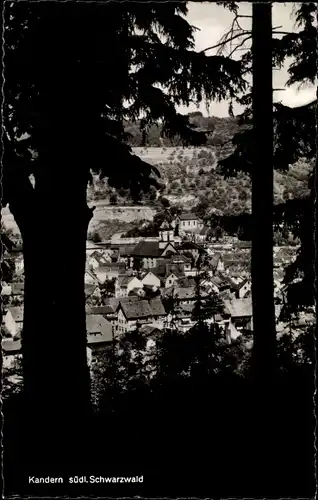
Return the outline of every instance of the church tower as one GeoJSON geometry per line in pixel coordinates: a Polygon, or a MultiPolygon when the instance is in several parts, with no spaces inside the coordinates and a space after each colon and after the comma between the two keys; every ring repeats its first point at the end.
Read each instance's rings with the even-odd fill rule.
{"type": "Polygon", "coordinates": [[[170,241],[173,245],[174,241],[174,230],[170,223],[166,221],[164,221],[160,227],[159,236],[159,247],[160,249],[164,249],[170,241]]]}

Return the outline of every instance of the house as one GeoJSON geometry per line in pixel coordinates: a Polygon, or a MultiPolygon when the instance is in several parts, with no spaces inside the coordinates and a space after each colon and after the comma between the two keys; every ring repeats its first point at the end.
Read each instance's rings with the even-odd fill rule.
{"type": "Polygon", "coordinates": [[[231,300],[225,299],[224,304],[226,313],[230,315],[232,323],[239,332],[242,328],[246,329],[251,330],[253,329],[252,318],[252,303],[251,298],[241,298],[239,299],[235,298],[231,300]]]}
{"type": "Polygon", "coordinates": [[[183,333],[187,332],[191,328],[196,324],[192,317],[193,307],[194,309],[194,303],[190,304],[183,304],[177,307],[172,311],[168,315],[166,319],[166,327],[171,329],[175,329],[183,333]]]}
{"type": "Polygon", "coordinates": [[[141,299],[137,297],[121,299],[118,308],[118,325],[117,330],[118,334],[127,332],[135,329],[143,324],[149,324],[162,329],[164,319],[166,316],[166,312],[160,298],[156,298],[149,300],[141,299]]]}
{"type": "Polygon", "coordinates": [[[119,299],[117,298],[112,297],[110,298],[105,299],[104,305],[112,309],[113,313],[116,313],[119,305],[119,299]]]}
{"type": "Polygon", "coordinates": [[[178,255],[173,255],[170,257],[170,261],[171,265],[175,265],[182,266],[182,268],[185,274],[187,273],[185,272],[191,271],[191,259],[186,256],[182,254],[178,255]]]}
{"type": "Polygon", "coordinates": [[[187,214],[186,212],[176,217],[176,227],[178,227],[179,233],[179,234],[183,232],[197,232],[201,230],[204,226],[204,224],[202,220],[201,220],[195,215],[189,212],[187,214]]]}
{"type": "Polygon", "coordinates": [[[136,276],[119,275],[116,281],[115,286],[115,297],[127,297],[132,290],[138,288],[136,289],[141,289],[143,288],[143,284],[136,276]]]}
{"type": "Polygon", "coordinates": [[[141,283],[145,286],[157,287],[158,289],[161,285],[161,281],[159,277],[151,271],[146,271],[144,275],[141,280],[141,283]]]}
{"type": "Polygon", "coordinates": [[[101,300],[101,294],[98,286],[94,284],[88,284],[85,284],[85,294],[86,300],[91,299],[101,300]]]}
{"type": "MultiPolygon", "coordinates": [[[[197,291],[195,286],[185,288],[176,286],[171,287],[166,289],[163,293],[164,298],[174,298],[177,304],[189,304],[194,303],[197,299],[197,291]]],[[[207,297],[207,292],[201,291],[201,298],[207,297]]]]}
{"type": "Polygon", "coordinates": [[[10,307],[7,311],[3,318],[3,323],[9,333],[13,339],[20,336],[23,326],[23,321],[24,309],[21,305],[16,307],[10,307]]]}
{"type": "Polygon", "coordinates": [[[173,254],[177,253],[177,251],[171,242],[165,243],[164,247],[160,246],[160,242],[152,241],[140,241],[135,247],[132,254],[134,261],[135,265],[137,261],[141,261],[143,269],[153,269],[157,266],[157,262],[159,258],[167,256],[171,253],[173,254]]]}
{"type": "MultiPolygon", "coordinates": [[[[193,317],[193,312],[195,305],[194,301],[190,303],[181,303],[177,306],[173,312],[169,313],[166,323],[168,328],[176,329],[184,333],[194,327],[197,321],[193,317]]],[[[205,323],[211,325],[214,321],[223,329],[226,334],[229,320],[224,319],[222,316],[217,314],[215,318],[208,318],[204,320],[205,323]]]]}
{"type": "Polygon", "coordinates": [[[210,266],[213,273],[219,272],[223,272],[224,270],[224,263],[221,254],[217,253],[213,255],[210,260],[210,266]]]}
{"type": "Polygon", "coordinates": [[[165,220],[160,227],[158,241],[149,241],[143,240],[138,243],[133,250],[131,256],[133,257],[135,266],[139,266],[145,269],[154,269],[157,265],[157,261],[161,258],[168,258],[170,255],[178,253],[175,247],[174,238],[174,230],[170,223],[165,220]]]}
{"type": "Polygon", "coordinates": [[[184,241],[178,247],[178,253],[180,254],[187,255],[185,256],[191,255],[194,260],[196,261],[200,253],[200,252],[205,251],[203,247],[192,241],[184,241]]]}
{"type": "Polygon", "coordinates": [[[209,226],[203,226],[196,235],[195,237],[197,242],[204,242],[208,239],[207,238],[210,228],[209,226]]]}
{"type": "Polygon", "coordinates": [[[94,243],[91,241],[87,240],[86,245],[86,255],[89,256],[94,252],[97,251],[101,250],[101,245],[99,244],[94,243]]]}
{"type": "Polygon", "coordinates": [[[3,369],[13,369],[15,366],[18,359],[22,359],[22,355],[21,351],[22,347],[20,339],[16,340],[10,339],[12,340],[4,339],[2,341],[2,365],[3,369]]]}
{"type": "Polygon", "coordinates": [[[19,275],[23,273],[24,271],[24,259],[22,254],[18,254],[14,259],[15,273],[19,275]]]}
{"type": "Polygon", "coordinates": [[[115,263],[111,262],[97,268],[94,272],[100,284],[104,284],[107,280],[110,280],[114,278],[118,278],[119,275],[124,273],[126,266],[124,262],[117,262],[115,263]]]}
{"type": "Polygon", "coordinates": [[[187,276],[187,277],[183,277],[179,278],[178,282],[178,286],[182,288],[195,287],[197,284],[194,276],[187,276]]]}
{"type": "Polygon", "coordinates": [[[163,331],[156,327],[156,326],[145,324],[140,327],[139,332],[141,334],[145,337],[147,338],[151,338],[156,339],[157,337],[157,336],[161,335],[162,332],[163,331]]]}
{"type": "Polygon", "coordinates": [[[214,292],[218,294],[231,289],[231,286],[228,279],[218,273],[218,274],[215,275],[207,279],[202,280],[202,285],[205,286],[214,292]]]}
{"type": "Polygon", "coordinates": [[[2,297],[6,296],[7,297],[11,296],[12,292],[12,286],[7,284],[8,283],[2,282],[1,285],[1,295],[2,297]]]}
{"type": "Polygon", "coordinates": [[[104,317],[107,321],[111,323],[113,331],[117,330],[116,329],[117,323],[117,319],[116,308],[118,304],[118,300],[115,308],[110,305],[96,306],[90,306],[86,307],[86,315],[100,315],[104,317]]]}
{"type": "Polygon", "coordinates": [[[90,365],[94,363],[96,354],[105,351],[106,348],[111,346],[114,338],[114,334],[111,323],[100,314],[90,314],[86,316],[87,345],[87,356],[88,364],[90,365]]]}
{"type": "Polygon", "coordinates": [[[247,278],[244,278],[240,283],[236,284],[235,289],[235,295],[237,299],[245,298],[248,293],[251,292],[251,279],[247,278]]]}
{"type": "Polygon", "coordinates": [[[107,262],[111,262],[111,261],[110,257],[106,257],[99,251],[94,251],[87,259],[87,261],[89,269],[94,270],[101,266],[105,265],[107,262]]]}
{"type": "Polygon", "coordinates": [[[12,303],[14,303],[16,305],[21,305],[23,304],[24,296],[24,283],[12,283],[11,286],[11,295],[12,303]]]}
{"type": "Polygon", "coordinates": [[[128,268],[132,268],[133,266],[133,262],[134,260],[132,256],[132,253],[135,247],[135,244],[127,244],[123,245],[119,245],[119,252],[118,261],[120,262],[124,262],[128,268]]]}
{"type": "Polygon", "coordinates": [[[91,270],[87,269],[86,269],[85,273],[84,278],[85,285],[95,285],[95,287],[98,283],[98,279],[96,275],[91,270]]]}
{"type": "Polygon", "coordinates": [[[177,272],[173,273],[174,272],[169,272],[171,273],[168,273],[167,277],[166,277],[163,279],[165,288],[169,288],[172,286],[179,280],[180,276],[177,272]]]}

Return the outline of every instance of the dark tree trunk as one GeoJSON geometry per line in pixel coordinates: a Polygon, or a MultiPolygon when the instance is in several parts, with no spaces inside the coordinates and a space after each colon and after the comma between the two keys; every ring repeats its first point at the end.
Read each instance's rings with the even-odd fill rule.
{"type": "Polygon", "coordinates": [[[250,456],[252,457],[251,468],[258,489],[252,495],[282,496],[278,485],[279,479],[276,475],[279,469],[276,460],[280,453],[279,441],[276,432],[275,419],[277,409],[275,401],[276,339],[273,276],[273,105],[272,72],[272,5],[268,3],[253,3],[252,49],[253,59],[253,115],[254,149],[252,175],[252,219],[253,223],[251,268],[252,278],[253,330],[254,337],[253,354],[252,358],[254,390],[251,396],[253,403],[253,414],[251,414],[251,445],[250,456]]]}
{"type": "Polygon", "coordinates": [[[252,49],[253,55],[253,103],[254,153],[252,175],[252,215],[253,223],[251,272],[252,276],[253,323],[254,331],[254,367],[256,376],[267,381],[272,378],[275,370],[276,358],[275,354],[276,348],[275,314],[274,303],[273,272],[273,116],[272,63],[272,26],[271,11],[272,7],[270,3],[253,3],[253,25],[252,29],[253,41],[252,49]]]}
{"type": "Polygon", "coordinates": [[[31,214],[27,209],[25,213],[18,208],[12,210],[22,234],[25,266],[25,282],[24,319],[22,341],[25,407],[24,421],[25,439],[23,445],[25,453],[23,467],[32,467],[34,463],[49,474],[47,464],[56,464],[64,470],[76,461],[81,462],[85,459],[87,449],[88,425],[90,414],[90,383],[86,355],[86,332],[84,276],[86,256],[86,236],[91,213],[86,204],[86,186],[82,179],[82,185],[74,186],[78,181],[74,179],[59,179],[60,186],[58,190],[52,179],[46,190],[40,184],[38,190],[34,189],[34,201],[31,214]],[[72,186],[77,196],[72,196],[72,186]],[[59,193],[58,200],[55,193],[59,193]]]}

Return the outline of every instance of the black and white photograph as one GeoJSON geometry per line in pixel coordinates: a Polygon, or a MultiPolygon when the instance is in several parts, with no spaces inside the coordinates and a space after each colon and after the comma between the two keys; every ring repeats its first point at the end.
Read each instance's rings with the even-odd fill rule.
{"type": "Polygon", "coordinates": [[[316,279],[317,51],[317,3],[220,1],[210,2],[173,1],[5,0],[2,9],[1,295],[1,370],[2,456],[1,491],[3,498],[106,498],[313,499],[317,493],[316,458],[316,279]]]}

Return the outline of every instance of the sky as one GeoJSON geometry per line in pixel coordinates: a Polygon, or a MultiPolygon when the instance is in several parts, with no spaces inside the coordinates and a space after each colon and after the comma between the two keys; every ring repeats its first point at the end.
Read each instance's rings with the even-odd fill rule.
{"type": "MultiPolygon", "coordinates": [[[[188,2],[188,14],[186,18],[189,23],[200,29],[195,34],[195,50],[199,51],[218,43],[223,35],[227,32],[234,18],[234,14],[230,12],[222,6],[218,6],[214,3],[202,3],[188,2]]],[[[274,88],[285,88],[285,91],[274,91],[274,101],[282,101],[282,103],[292,107],[308,103],[315,99],[316,95],[316,86],[308,86],[298,90],[298,85],[286,87],[286,82],[288,79],[287,66],[279,70],[273,71],[273,80],[274,88]]],[[[273,27],[279,26],[281,31],[296,31],[292,14],[293,3],[273,3],[273,27]]],[[[209,115],[217,116],[221,117],[228,116],[228,101],[212,102],[209,109],[209,115]]],[[[245,2],[240,2],[239,14],[244,15],[250,15],[252,10],[252,4],[245,2]]],[[[194,104],[189,107],[181,106],[177,107],[178,112],[185,113],[198,110],[197,106],[194,104]]],[[[251,29],[251,19],[243,18],[238,20],[243,29],[251,29]]],[[[234,104],[234,114],[242,112],[243,108],[234,104]]],[[[207,115],[207,110],[204,102],[199,109],[205,115],[207,115]]],[[[217,48],[206,52],[209,55],[215,55],[217,48]]],[[[242,57],[242,52],[238,52],[236,58],[242,57]]],[[[245,47],[249,47],[248,42],[245,47]]]]}

